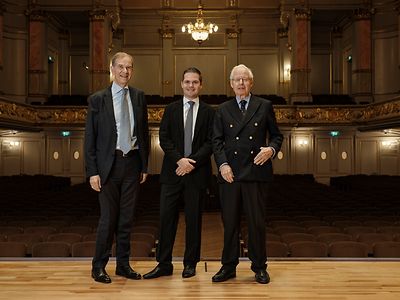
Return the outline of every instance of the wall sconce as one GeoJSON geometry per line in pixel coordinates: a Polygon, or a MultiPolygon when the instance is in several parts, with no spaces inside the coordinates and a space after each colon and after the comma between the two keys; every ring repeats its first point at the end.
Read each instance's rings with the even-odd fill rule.
{"type": "Polygon", "coordinates": [[[10,140],[6,140],[2,142],[4,149],[11,151],[14,151],[19,149],[21,145],[21,143],[20,141],[10,140]]]}
{"type": "Polygon", "coordinates": [[[9,147],[10,148],[16,148],[20,146],[20,142],[18,141],[5,141],[4,144],[5,145],[9,147]]]}
{"type": "Polygon", "coordinates": [[[291,69],[291,68],[290,64],[288,64],[284,66],[284,75],[283,73],[284,77],[283,75],[284,82],[286,82],[290,81],[291,73],[290,75],[291,69]]]}
{"type": "Polygon", "coordinates": [[[301,138],[298,142],[298,145],[301,147],[306,147],[308,144],[308,140],[302,139],[301,138]]]}
{"type": "Polygon", "coordinates": [[[89,70],[89,67],[85,61],[84,63],[83,61],[82,66],[85,70],[89,70]]]}
{"type": "Polygon", "coordinates": [[[388,149],[395,149],[397,147],[398,143],[398,141],[393,140],[391,141],[382,141],[381,144],[383,148],[388,149]]]}

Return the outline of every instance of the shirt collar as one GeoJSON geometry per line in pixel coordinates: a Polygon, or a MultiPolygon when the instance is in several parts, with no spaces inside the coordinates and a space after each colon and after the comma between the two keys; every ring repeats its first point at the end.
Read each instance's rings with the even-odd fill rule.
{"type": "Polygon", "coordinates": [[[128,86],[122,87],[116,83],[114,82],[113,81],[111,88],[112,95],[115,95],[121,92],[124,88],[128,89],[128,86]]]}
{"type": "Polygon", "coordinates": [[[237,96],[235,98],[238,104],[240,104],[241,99],[242,100],[246,100],[248,104],[249,102],[251,97],[251,93],[248,93],[250,94],[246,97],[242,99],[239,98],[241,97],[237,96]]]}
{"type": "Polygon", "coordinates": [[[191,101],[195,102],[196,103],[194,104],[199,103],[199,97],[196,98],[192,100],[188,99],[184,96],[183,99],[183,104],[185,105],[190,101],[191,101]]]}

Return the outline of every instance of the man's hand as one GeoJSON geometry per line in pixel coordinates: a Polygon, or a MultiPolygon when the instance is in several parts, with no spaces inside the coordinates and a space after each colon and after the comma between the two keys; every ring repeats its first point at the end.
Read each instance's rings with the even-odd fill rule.
{"type": "Polygon", "coordinates": [[[101,187],[101,183],[100,176],[98,175],[93,175],[95,176],[91,176],[89,180],[90,185],[92,189],[98,192],[100,192],[101,187]]]}
{"type": "Polygon", "coordinates": [[[141,173],[140,178],[140,184],[144,183],[147,179],[148,175],[148,173],[141,173]]]}
{"type": "Polygon", "coordinates": [[[258,165],[262,165],[272,157],[273,153],[273,151],[271,147],[260,147],[260,151],[256,156],[254,159],[254,164],[258,165]]]}
{"type": "Polygon", "coordinates": [[[220,170],[221,176],[222,174],[223,179],[229,183],[232,183],[234,180],[234,176],[233,172],[231,168],[228,164],[224,164],[226,165],[221,166],[220,170]]]}
{"type": "Polygon", "coordinates": [[[176,174],[179,176],[183,176],[190,173],[191,171],[195,169],[194,164],[197,162],[195,160],[187,158],[181,158],[177,163],[178,166],[176,170],[176,174]]]}

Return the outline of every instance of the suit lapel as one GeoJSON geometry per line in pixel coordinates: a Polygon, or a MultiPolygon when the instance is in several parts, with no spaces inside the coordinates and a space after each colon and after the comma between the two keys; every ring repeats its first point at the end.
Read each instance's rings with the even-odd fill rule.
{"type": "Polygon", "coordinates": [[[184,125],[183,106],[183,99],[182,99],[177,102],[175,113],[173,117],[174,119],[175,117],[176,122],[173,122],[177,125],[176,129],[179,135],[180,140],[184,141],[184,125]]]}
{"type": "Polygon", "coordinates": [[[204,117],[205,112],[205,108],[204,104],[200,101],[199,102],[199,106],[196,118],[196,121],[194,130],[193,143],[194,143],[196,138],[197,138],[201,128],[202,121],[204,117]]]}
{"type": "Polygon", "coordinates": [[[140,121],[141,119],[139,113],[142,111],[139,109],[139,105],[136,93],[136,91],[130,87],[129,88],[129,93],[133,111],[134,117],[134,133],[135,131],[137,136],[137,129],[141,121],[140,121]]]}
{"type": "Polygon", "coordinates": [[[111,125],[112,124],[114,124],[116,131],[116,123],[114,110],[113,101],[111,90],[111,86],[105,90],[105,94],[103,96],[104,105],[105,105],[107,113],[109,117],[111,125]]]}
{"type": "Polygon", "coordinates": [[[261,104],[259,100],[251,96],[246,113],[244,117],[243,116],[239,108],[235,99],[234,98],[235,103],[234,104],[236,105],[238,113],[236,118],[239,122],[239,124],[237,128],[236,129],[235,135],[238,135],[240,132],[247,124],[253,117],[256,112],[261,104]]]}

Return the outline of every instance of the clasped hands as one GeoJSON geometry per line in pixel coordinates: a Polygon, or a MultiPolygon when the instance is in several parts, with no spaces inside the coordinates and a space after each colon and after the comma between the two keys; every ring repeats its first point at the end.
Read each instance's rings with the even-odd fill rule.
{"type": "MultiPolygon", "coordinates": [[[[273,154],[273,150],[269,147],[260,147],[260,151],[256,156],[254,159],[254,164],[258,165],[262,165],[271,158],[273,154]]],[[[234,175],[232,170],[229,164],[225,164],[220,167],[220,172],[223,179],[229,183],[232,183],[234,180],[234,175]]]]}
{"type": "Polygon", "coordinates": [[[195,169],[194,163],[195,165],[196,161],[195,160],[188,158],[181,158],[177,163],[178,166],[175,172],[179,176],[183,176],[187,174],[188,174],[195,169]]]}

